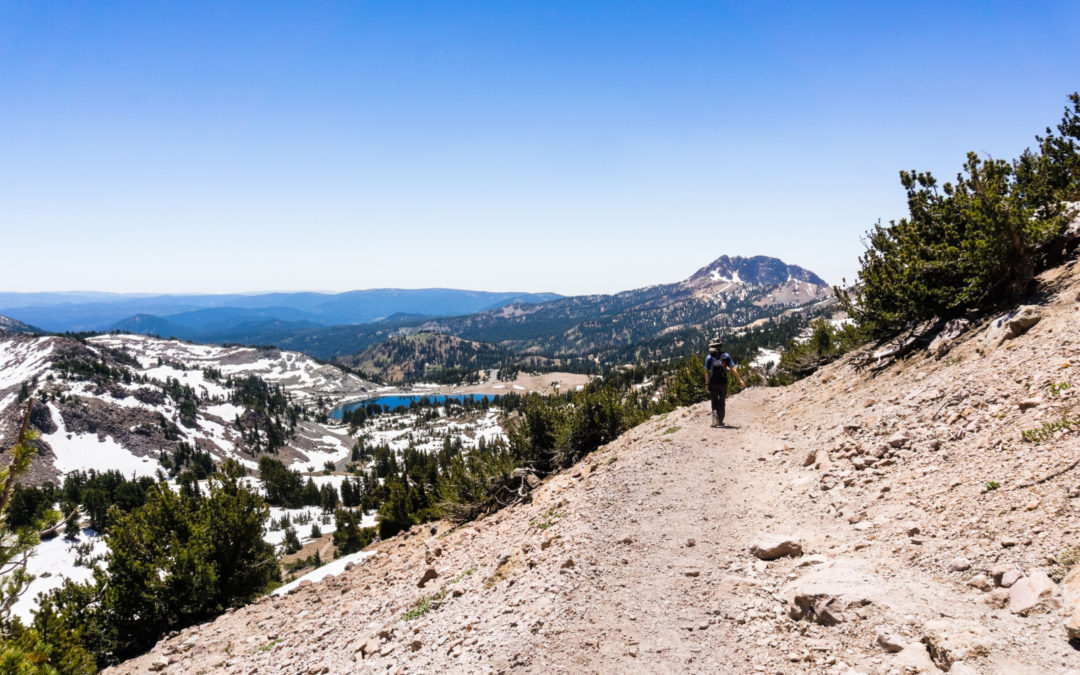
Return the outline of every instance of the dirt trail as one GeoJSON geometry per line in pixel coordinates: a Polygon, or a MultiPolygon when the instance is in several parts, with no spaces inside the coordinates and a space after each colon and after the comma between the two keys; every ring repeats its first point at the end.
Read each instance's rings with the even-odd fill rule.
{"type": "Polygon", "coordinates": [[[283,598],[267,599],[162,642],[150,654],[120,666],[115,672],[311,673],[384,672],[669,672],[766,673],[938,672],[920,639],[931,629],[941,631],[945,662],[960,661],[952,672],[1061,672],[1077,661],[1057,634],[1058,616],[1024,618],[988,608],[980,592],[906,564],[895,541],[868,537],[866,530],[831,513],[800,460],[805,453],[783,443],[780,421],[773,414],[779,390],[751,390],[729,400],[728,429],[710,429],[707,403],[684,409],[637,427],[572,470],[548,479],[529,503],[510,508],[468,527],[432,535],[426,527],[379,545],[379,554],[332,580],[303,587],[283,598]],[[789,617],[794,587],[820,577],[831,588],[857,595],[832,626],[789,617]],[[804,555],[767,562],[751,555],[748,546],[759,534],[786,534],[802,542],[804,555]],[[888,633],[903,651],[892,655],[875,643],[878,632],[888,633]],[[439,575],[420,589],[418,583],[429,566],[439,575]],[[983,634],[963,633],[971,624],[983,625],[983,634]]]}

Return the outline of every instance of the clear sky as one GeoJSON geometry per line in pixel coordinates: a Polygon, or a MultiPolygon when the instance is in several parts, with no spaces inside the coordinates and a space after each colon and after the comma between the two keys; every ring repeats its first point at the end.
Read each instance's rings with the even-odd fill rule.
{"type": "Polygon", "coordinates": [[[607,292],[682,279],[719,255],[772,255],[809,268],[834,283],[857,270],[861,236],[874,222],[904,215],[898,169],[929,169],[946,178],[956,172],[967,150],[1013,158],[1062,115],[1068,93],[1080,89],[1080,2],[602,2],[552,0],[477,2],[0,2],[0,291],[93,290],[136,292],[225,292],[443,286],[492,290],[607,292]]]}

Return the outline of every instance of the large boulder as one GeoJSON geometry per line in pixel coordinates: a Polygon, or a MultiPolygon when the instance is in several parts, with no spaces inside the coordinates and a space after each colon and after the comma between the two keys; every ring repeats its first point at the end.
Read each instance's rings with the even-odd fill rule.
{"type": "Polygon", "coordinates": [[[999,345],[1008,340],[1018,337],[1026,332],[1040,321],[1042,317],[1041,309],[1037,306],[1031,305],[1019,306],[1013,311],[994,320],[986,336],[986,341],[995,346],[999,345]]]}
{"type": "Polygon", "coordinates": [[[924,627],[923,642],[926,646],[934,663],[942,670],[949,671],[954,662],[989,655],[992,643],[986,636],[986,629],[981,624],[969,621],[949,619],[928,621],[924,627]]]}
{"type": "Polygon", "coordinates": [[[774,560],[782,557],[802,555],[803,549],[798,540],[792,537],[780,535],[761,535],[749,547],[750,553],[761,560],[774,560]]]}
{"type": "Polygon", "coordinates": [[[789,614],[793,620],[809,620],[828,627],[852,619],[855,609],[876,603],[880,603],[886,592],[880,579],[867,569],[867,562],[843,559],[818,565],[807,574],[791,582],[782,589],[781,594],[789,603],[789,614]]]}
{"type": "Polygon", "coordinates": [[[1031,570],[1027,576],[1015,582],[1009,589],[1009,610],[1016,614],[1025,614],[1030,612],[1044,601],[1052,597],[1056,590],[1056,585],[1043,570],[1031,570]]]}

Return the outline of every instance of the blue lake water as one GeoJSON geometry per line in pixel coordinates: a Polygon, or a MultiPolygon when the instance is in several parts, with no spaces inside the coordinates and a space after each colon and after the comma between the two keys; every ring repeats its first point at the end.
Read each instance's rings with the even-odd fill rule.
{"type": "Polygon", "coordinates": [[[474,401],[486,400],[493,402],[499,399],[499,395],[473,394],[459,394],[455,395],[398,395],[386,396],[354,402],[336,408],[331,411],[330,416],[338,420],[342,419],[343,414],[359,408],[374,404],[388,406],[391,410],[399,408],[407,408],[411,403],[418,402],[422,398],[438,403],[444,403],[450,401],[459,403],[467,399],[474,401]]]}

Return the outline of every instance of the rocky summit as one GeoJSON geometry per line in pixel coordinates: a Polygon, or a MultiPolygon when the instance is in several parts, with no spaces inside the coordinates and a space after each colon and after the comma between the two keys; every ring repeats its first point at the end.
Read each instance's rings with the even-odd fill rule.
{"type": "Polygon", "coordinates": [[[461,527],[444,522],[420,526],[374,545],[316,583],[305,583],[162,640],[150,653],[107,671],[111,673],[595,672],[844,673],[1080,673],[1080,657],[1070,642],[1080,631],[1080,582],[1068,570],[1077,562],[1080,439],[1075,432],[1080,341],[1080,264],[1043,275],[1044,293],[1013,313],[953,329],[946,345],[893,361],[884,352],[860,351],[787,388],[750,389],[729,400],[728,428],[710,429],[707,403],[654,418],[538,486],[527,501],[461,527]]]}

